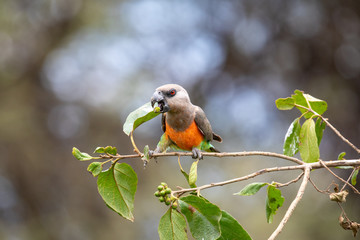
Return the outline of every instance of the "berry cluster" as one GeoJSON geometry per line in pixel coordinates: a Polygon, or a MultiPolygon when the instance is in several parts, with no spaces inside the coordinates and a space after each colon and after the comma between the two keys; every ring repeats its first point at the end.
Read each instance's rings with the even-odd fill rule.
{"type": "Polygon", "coordinates": [[[171,194],[172,190],[168,187],[166,183],[162,182],[157,188],[159,190],[154,193],[155,197],[159,197],[158,198],[160,202],[164,202],[166,205],[170,205],[171,203],[172,208],[175,209],[177,208],[178,204],[175,197],[171,194]]]}

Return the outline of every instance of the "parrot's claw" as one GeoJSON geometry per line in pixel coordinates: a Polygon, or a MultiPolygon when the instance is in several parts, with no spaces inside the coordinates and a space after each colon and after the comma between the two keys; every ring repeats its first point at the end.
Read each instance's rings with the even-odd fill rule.
{"type": "Polygon", "coordinates": [[[193,148],[192,151],[193,155],[192,156],[193,159],[197,159],[198,158],[200,160],[204,159],[203,158],[203,156],[201,152],[198,148],[193,148]]]}
{"type": "Polygon", "coordinates": [[[149,158],[152,158],[154,153],[154,151],[153,150],[149,150],[149,158]]]}
{"type": "MultiPolygon", "coordinates": [[[[159,153],[155,150],[157,149],[153,150],[149,150],[149,157],[150,159],[153,158],[154,153],[159,153]]],[[[155,162],[157,163],[157,159],[158,158],[154,157],[155,162]]]]}

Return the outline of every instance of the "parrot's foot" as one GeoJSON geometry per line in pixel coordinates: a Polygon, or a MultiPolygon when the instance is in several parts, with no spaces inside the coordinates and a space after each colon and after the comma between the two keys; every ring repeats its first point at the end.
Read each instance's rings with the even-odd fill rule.
{"type": "Polygon", "coordinates": [[[193,148],[192,151],[193,155],[192,156],[193,159],[197,159],[198,158],[200,160],[204,159],[203,158],[203,156],[201,152],[198,148],[193,148]]]}
{"type": "Polygon", "coordinates": [[[153,153],[158,153],[157,149],[153,150],[149,150],[149,156],[150,160],[151,158],[155,158],[154,159],[157,164],[157,158],[152,156],[155,154],[153,153]]]}

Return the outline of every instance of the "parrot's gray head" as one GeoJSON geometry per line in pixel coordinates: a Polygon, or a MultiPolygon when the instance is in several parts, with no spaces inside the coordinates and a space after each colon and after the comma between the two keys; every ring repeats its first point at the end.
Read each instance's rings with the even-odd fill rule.
{"type": "Polygon", "coordinates": [[[192,105],[189,96],[187,92],[184,88],[179,85],[175,84],[167,84],[157,88],[153,95],[151,99],[151,104],[153,108],[156,102],[161,110],[159,111],[163,113],[168,112],[174,112],[181,111],[190,105],[192,105]]]}

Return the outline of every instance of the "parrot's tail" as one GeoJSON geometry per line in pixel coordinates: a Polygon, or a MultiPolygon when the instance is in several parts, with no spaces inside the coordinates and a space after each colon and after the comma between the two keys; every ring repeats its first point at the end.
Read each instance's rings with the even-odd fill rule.
{"type": "Polygon", "coordinates": [[[213,134],[213,140],[215,140],[219,142],[222,142],[222,138],[218,135],[214,133],[213,134]]]}

